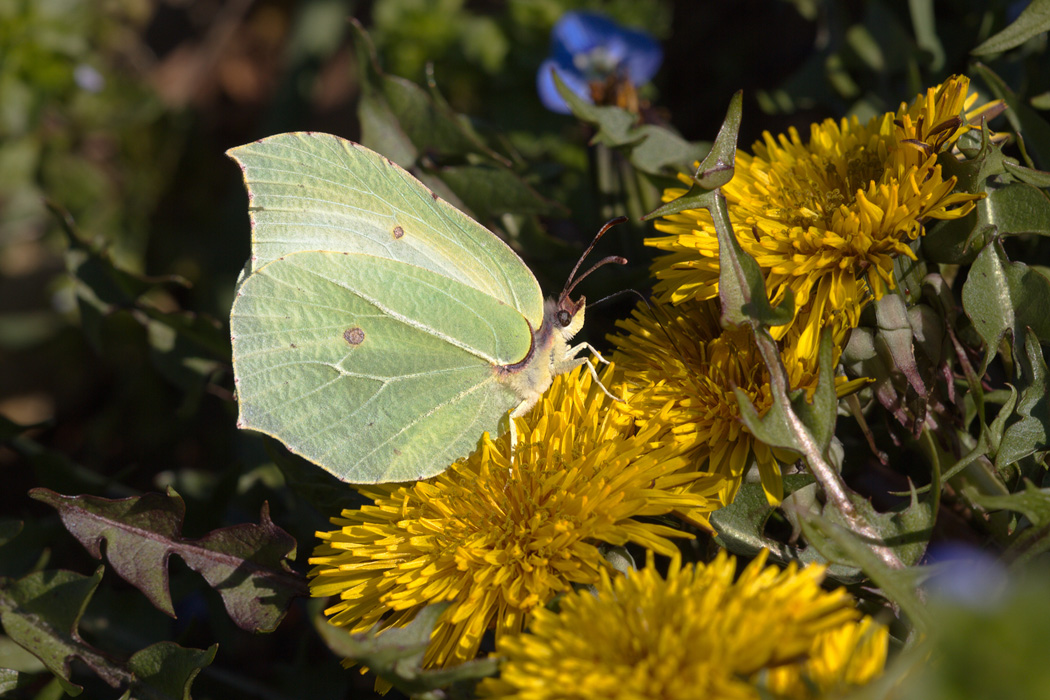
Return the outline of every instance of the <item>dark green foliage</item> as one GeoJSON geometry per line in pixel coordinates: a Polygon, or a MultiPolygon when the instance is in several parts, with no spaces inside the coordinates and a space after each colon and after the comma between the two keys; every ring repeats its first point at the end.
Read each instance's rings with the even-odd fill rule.
{"type": "MultiPolygon", "coordinates": [[[[1046,43],[1050,1],[1035,0],[1009,23],[1010,3],[969,1],[696,3],[577,0],[421,3],[410,0],[192,3],[70,0],[0,2],[0,470],[0,695],[10,697],[190,698],[301,698],[370,697],[375,676],[415,698],[469,697],[473,682],[498,670],[491,658],[444,670],[421,669],[422,654],[441,607],[428,608],[407,628],[352,636],[323,622],[322,605],[303,603],[308,557],[328,519],[366,499],[268,439],[238,431],[226,319],[250,237],[238,172],[222,155],[227,148],[284,130],[328,130],[376,149],[504,237],[523,255],[547,292],[558,291],[584,245],[605,220],[626,212],[633,223],[612,229],[595,254],[628,256],[627,270],[605,269],[582,285],[590,301],[631,286],[647,293],[653,217],[705,206],[721,228],[721,303],[727,321],[750,324],[767,357],[775,402],[763,417],[742,400],[742,420],[753,434],[802,456],[798,473],[785,476],[785,504],[770,507],[759,483],[745,483],[733,505],[713,514],[714,544],[747,558],[766,546],[778,562],[821,563],[908,642],[871,698],[894,689],[906,698],[1043,697],[1049,686],[1042,657],[1050,627],[1045,564],[1050,538],[1046,345],[1050,340],[1050,56],[1046,43]],[[958,71],[970,75],[983,100],[1004,99],[1005,116],[960,140],[961,159],[944,152],[937,161],[962,191],[987,194],[968,217],[934,224],[914,247],[918,261],[897,260],[898,289],[870,307],[842,354],[843,371],[873,380],[857,394],[839,401],[831,378],[831,347],[822,345],[821,382],[811,399],[788,391],[767,329],[791,318],[793,299],[771,308],[757,266],[727,232],[721,188],[734,174],[736,148],[810,122],[882,113],[958,71]],[[566,8],[601,9],[664,40],[665,68],[640,96],[647,118],[565,94],[574,116],[548,114],[535,96],[535,71],[547,53],[550,28],[566,8]],[[937,596],[930,547],[956,541],[974,544],[1003,564],[1014,582],[977,605],[937,596]],[[661,192],[674,185],[687,195],[661,206],[661,192]],[[370,668],[369,676],[339,667],[342,658],[370,668]],[[993,142],[993,132],[1007,130],[1012,142],[993,142]]],[[[597,345],[636,301],[588,309],[588,340],[597,345]]],[[[693,558],[713,541],[700,530],[693,558]]],[[[626,567],[633,553],[608,555],[626,567]]]]}

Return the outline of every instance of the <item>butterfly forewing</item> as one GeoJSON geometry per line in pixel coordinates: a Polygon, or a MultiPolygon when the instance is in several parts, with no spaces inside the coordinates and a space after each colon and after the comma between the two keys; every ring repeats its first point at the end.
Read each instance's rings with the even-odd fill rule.
{"type": "Polygon", "coordinates": [[[253,230],[251,272],[286,254],[312,250],[361,253],[416,265],[463,283],[518,310],[536,328],[542,319],[542,294],[532,272],[505,243],[475,221],[436,196],[417,179],[389,160],[362,146],[331,135],[316,133],[291,133],[274,136],[230,150],[228,154],[240,164],[249,193],[249,207],[253,230]]]}

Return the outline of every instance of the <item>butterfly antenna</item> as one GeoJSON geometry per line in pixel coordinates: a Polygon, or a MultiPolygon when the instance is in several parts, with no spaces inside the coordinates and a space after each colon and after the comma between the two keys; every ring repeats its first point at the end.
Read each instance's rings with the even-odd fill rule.
{"type": "Polygon", "coordinates": [[[578,260],[568,278],[560,298],[565,299],[579,283],[593,272],[604,265],[612,263],[621,264],[626,264],[627,260],[620,256],[610,256],[602,259],[577,278],[576,274],[584,260],[590,254],[597,243],[609,229],[614,226],[628,221],[628,217],[621,216],[608,221],[599,231],[578,260]]]}
{"type": "Polygon", "coordinates": [[[623,289],[612,293],[594,302],[588,302],[588,308],[593,308],[624,295],[632,294],[636,296],[644,303],[648,304],[646,297],[639,291],[630,287],[629,289],[623,289]]]}

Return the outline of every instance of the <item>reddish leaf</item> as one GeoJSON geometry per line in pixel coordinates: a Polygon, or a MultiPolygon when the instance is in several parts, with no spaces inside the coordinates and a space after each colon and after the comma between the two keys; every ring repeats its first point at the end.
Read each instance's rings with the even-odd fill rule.
{"type": "Polygon", "coordinates": [[[101,558],[101,542],[106,541],[106,555],[117,574],[140,590],[159,610],[175,617],[169,589],[168,559],[172,553],[177,554],[219,592],[229,615],[240,628],[254,632],[270,632],[278,626],[292,598],[307,594],[304,580],[287,566],[287,559],[295,557],[296,541],[270,520],[267,503],[263,505],[259,524],[242,524],[216,530],[195,541],[181,536],[185,509],[184,501],[171,489],[168,495],[154,494],[116,500],[87,496],[64,496],[40,487],[30,491],[31,496],[56,508],[65,526],[95,558],[101,558]]]}

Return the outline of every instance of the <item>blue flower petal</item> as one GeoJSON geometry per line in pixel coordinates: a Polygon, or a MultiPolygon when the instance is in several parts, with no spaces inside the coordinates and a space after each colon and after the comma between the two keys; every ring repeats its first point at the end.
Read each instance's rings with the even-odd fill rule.
{"type": "Polygon", "coordinates": [[[541,65],[537,75],[537,90],[542,103],[548,110],[562,114],[569,114],[571,110],[558,91],[550,71],[556,70],[559,76],[573,92],[588,102],[592,102],[589,86],[585,78],[570,68],[560,65],[554,59],[547,59],[541,65]]]}
{"type": "Polygon", "coordinates": [[[956,543],[933,545],[928,554],[928,561],[935,566],[935,573],[927,583],[927,588],[935,598],[973,608],[983,608],[993,606],[1000,602],[1009,584],[1009,574],[1003,563],[988,553],[973,546],[956,543]]]}
{"type": "Polygon", "coordinates": [[[551,56],[541,67],[537,75],[537,87],[542,103],[552,111],[567,114],[570,110],[555,88],[550,72],[553,66],[572,91],[586,100],[592,101],[588,81],[601,81],[615,74],[626,77],[633,85],[641,85],[650,81],[659,69],[663,59],[661,45],[652,37],[644,32],[624,28],[603,15],[591,12],[577,11],[564,14],[551,31],[551,56]]]}
{"type": "Polygon", "coordinates": [[[577,11],[565,13],[554,26],[551,33],[551,42],[552,52],[556,58],[563,54],[570,56],[587,52],[598,46],[608,43],[609,40],[625,31],[622,27],[606,17],[597,13],[577,11]]]}
{"type": "Polygon", "coordinates": [[[662,47],[655,39],[644,33],[631,30],[625,30],[620,38],[626,45],[625,53],[626,57],[624,64],[628,77],[634,85],[639,86],[648,83],[657,73],[662,63],[663,58],[662,47]]]}

